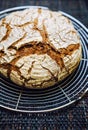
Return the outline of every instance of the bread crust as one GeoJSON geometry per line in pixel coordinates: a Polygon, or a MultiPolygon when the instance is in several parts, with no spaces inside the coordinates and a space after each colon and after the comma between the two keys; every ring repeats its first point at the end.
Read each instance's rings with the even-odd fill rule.
{"type": "Polygon", "coordinates": [[[81,43],[80,38],[71,21],[60,13],[61,12],[54,12],[49,10],[45,10],[38,8],[40,9],[28,9],[21,11],[14,12],[10,14],[4,18],[0,21],[0,73],[15,83],[20,86],[23,86],[29,88],[46,88],[54,85],[69,75],[76,69],[80,62],[82,56],[81,47],[81,43]]]}

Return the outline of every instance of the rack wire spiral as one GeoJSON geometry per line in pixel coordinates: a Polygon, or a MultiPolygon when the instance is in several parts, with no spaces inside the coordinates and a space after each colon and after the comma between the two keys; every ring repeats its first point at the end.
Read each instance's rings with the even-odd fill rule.
{"type": "MultiPolygon", "coordinates": [[[[7,109],[16,111],[25,112],[35,113],[36,112],[46,112],[63,108],[81,99],[83,96],[88,90],[87,72],[88,70],[88,57],[87,53],[88,39],[88,31],[86,27],[81,23],[73,17],[63,12],[62,13],[62,14],[70,19],[73,23],[76,30],[78,31],[81,38],[82,44],[82,59],[79,66],[78,67],[75,72],[65,79],[64,82],[60,82],[59,85],[54,85],[56,86],[47,89],[35,90],[30,89],[22,88],[16,85],[10,81],[1,76],[0,77],[0,106],[7,109]]],[[[10,13],[14,11],[21,10],[28,8],[37,8],[39,7],[29,6],[23,6],[21,7],[17,7],[5,10],[0,12],[0,19],[4,17],[10,13]]],[[[40,7],[46,9],[48,9],[45,7],[40,7]]]]}

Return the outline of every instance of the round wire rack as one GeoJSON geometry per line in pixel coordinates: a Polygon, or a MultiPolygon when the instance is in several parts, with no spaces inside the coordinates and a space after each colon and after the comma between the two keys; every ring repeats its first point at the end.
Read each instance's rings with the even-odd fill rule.
{"type": "MultiPolygon", "coordinates": [[[[22,112],[28,112],[33,113],[42,112],[46,112],[55,110],[63,108],[81,99],[88,90],[88,83],[87,79],[88,67],[88,57],[87,53],[88,39],[88,31],[86,27],[83,24],[73,17],[63,12],[62,13],[62,14],[70,19],[73,23],[76,30],[78,31],[81,38],[82,44],[82,58],[80,64],[74,73],[73,73],[63,81],[59,83],[60,84],[47,89],[35,90],[30,89],[22,88],[13,83],[7,79],[3,78],[5,77],[0,76],[0,106],[7,109],[22,112]]],[[[0,19],[4,17],[10,13],[14,11],[22,10],[28,8],[37,8],[40,6],[20,6],[22,7],[17,7],[8,9],[0,12],[0,19]]],[[[46,7],[41,7],[41,8],[45,9],[49,9],[46,7]]]]}

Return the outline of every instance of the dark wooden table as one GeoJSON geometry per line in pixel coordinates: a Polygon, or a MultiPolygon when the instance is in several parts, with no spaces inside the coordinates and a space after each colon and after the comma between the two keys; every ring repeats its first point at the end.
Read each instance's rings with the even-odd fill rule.
{"type": "MultiPolygon", "coordinates": [[[[0,130],[88,130],[88,93],[82,100],[68,108],[60,111],[55,111],[47,113],[39,114],[21,113],[14,112],[4,109],[0,108],[0,130]]],[[[54,10],[60,10],[65,12],[73,16],[79,20],[87,27],[88,27],[88,2],[85,0],[14,0],[0,0],[0,10],[2,10],[13,7],[17,6],[32,5],[46,6],[51,9],[54,10]]]]}

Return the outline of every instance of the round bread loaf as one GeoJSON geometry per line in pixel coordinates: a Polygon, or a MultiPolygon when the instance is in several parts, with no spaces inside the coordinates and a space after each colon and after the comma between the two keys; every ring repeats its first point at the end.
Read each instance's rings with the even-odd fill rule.
{"type": "Polygon", "coordinates": [[[10,14],[4,18],[0,21],[0,73],[15,83],[21,86],[24,86],[30,88],[46,88],[54,85],[72,73],[77,67],[78,66],[81,59],[81,42],[77,32],[74,28],[74,27],[71,21],[60,13],[61,12],[54,12],[49,10],[45,10],[38,8],[40,9],[28,9],[21,11],[14,12],[10,14]]]}

